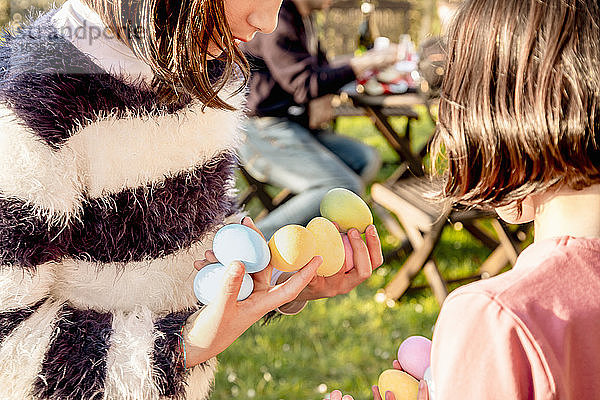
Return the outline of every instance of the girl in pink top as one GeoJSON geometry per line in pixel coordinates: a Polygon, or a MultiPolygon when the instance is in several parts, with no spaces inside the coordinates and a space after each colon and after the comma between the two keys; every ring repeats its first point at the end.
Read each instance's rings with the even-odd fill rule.
{"type": "MultiPolygon", "coordinates": [[[[600,398],[600,29],[600,13],[598,0],[467,0],[462,4],[449,33],[449,62],[441,98],[438,129],[434,142],[434,159],[444,151],[445,179],[444,195],[463,204],[495,207],[501,217],[511,223],[535,222],[535,241],[519,257],[513,269],[496,277],[459,288],[448,297],[441,310],[433,336],[429,399],[548,399],[575,400],[600,398]]],[[[341,393],[336,391],[330,399],[341,399],[341,393]]],[[[419,399],[428,398],[424,390],[419,399]]]]}

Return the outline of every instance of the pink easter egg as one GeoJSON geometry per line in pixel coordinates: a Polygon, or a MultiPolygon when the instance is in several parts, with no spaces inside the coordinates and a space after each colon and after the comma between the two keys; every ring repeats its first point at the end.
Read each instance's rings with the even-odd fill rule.
{"type": "Polygon", "coordinates": [[[432,341],[422,336],[411,336],[402,342],[398,350],[398,360],[403,370],[419,380],[422,380],[425,371],[430,365],[431,342],[432,341]]]}

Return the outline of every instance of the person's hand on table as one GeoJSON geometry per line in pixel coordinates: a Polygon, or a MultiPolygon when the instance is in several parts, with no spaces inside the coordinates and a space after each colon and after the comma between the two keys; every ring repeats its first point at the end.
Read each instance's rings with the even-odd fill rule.
{"type": "Polygon", "coordinates": [[[398,60],[398,46],[395,44],[390,44],[387,48],[381,49],[373,49],[366,52],[360,56],[354,57],[350,60],[350,64],[356,76],[360,76],[369,70],[376,69],[382,69],[395,64],[398,60]]]}
{"type": "Polygon", "coordinates": [[[309,128],[314,129],[321,129],[325,125],[331,122],[334,118],[334,111],[333,107],[332,102],[333,95],[325,95],[311,100],[308,104],[309,128]]]}
{"type": "MultiPolygon", "coordinates": [[[[294,300],[312,280],[322,262],[321,256],[315,256],[309,263],[283,283],[274,286],[270,284],[272,269],[270,265],[262,271],[251,275],[254,282],[254,290],[248,298],[238,302],[237,297],[241,286],[245,270],[243,263],[235,262],[228,266],[226,276],[223,283],[223,290],[217,299],[189,317],[183,330],[186,358],[186,365],[190,367],[201,363],[215,356],[225,350],[236,339],[252,325],[263,317],[266,313],[294,300]]],[[[204,260],[199,260],[194,263],[195,268],[199,270],[209,264],[218,262],[212,251],[206,251],[204,260]]],[[[244,224],[255,229],[254,225],[247,217],[244,224]]]]}

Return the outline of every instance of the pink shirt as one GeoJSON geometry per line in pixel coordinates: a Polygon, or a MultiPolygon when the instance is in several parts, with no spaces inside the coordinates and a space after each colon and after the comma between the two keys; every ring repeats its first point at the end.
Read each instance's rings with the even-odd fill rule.
{"type": "Polygon", "coordinates": [[[448,297],[442,308],[434,331],[431,366],[436,400],[443,399],[550,399],[573,400],[600,398],[600,239],[563,237],[532,244],[520,255],[514,269],[496,277],[459,288],[448,297]]]}

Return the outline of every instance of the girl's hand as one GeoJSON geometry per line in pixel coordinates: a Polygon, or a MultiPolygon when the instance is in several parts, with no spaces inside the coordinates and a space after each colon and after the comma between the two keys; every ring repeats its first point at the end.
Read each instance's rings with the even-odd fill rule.
{"type": "MultiPolygon", "coordinates": [[[[346,294],[371,276],[373,270],[377,268],[383,264],[383,258],[380,240],[376,229],[374,225],[369,225],[365,232],[365,240],[364,242],[359,232],[354,228],[349,230],[347,236],[349,240],[350,248],[345,252],[352,254],[352,258],[346,259],[345,264],[339,272],[332,276],[328,277],[315,276],[308,286],[302,291],[298,298],[300,300],[311,300],[328,297],[333,297],[340,294],[346,294]]],[[[349,245],[346,241],[345,247],[349,245]]]]}
{"type": "MultiPolygon", "coordinates": [[[[213,302],[189,317],[184,328],[183,337],[185,342],[186,364],[189,368],[215,356],[224,350],[245,331],[268,312],[292,301],[310,283],[322,261],[321,256],[316,256],[304,267],[291,277],[284,283],[271,287],[270,283],[272,267],[268,267],[262,271],[251,275],[254,282],[254,291],[246,300],[242,301],[237,300],[245,270],[243,263],[235,262],[228,266],[221,295],[213,302]]],[[[207,251],[205,255],[206,259],[196,262],[194,266],[198,269],[217,261],[212,251],[207,251]]]]}
{"type": "MultiPolygon", "coordinates": [[[[333,276],[327,277],[315,276],[306,288],[301,292],[296,301],[316,300],[314,299],[333,297],[340,294],[346,294],[371,276],[373,270],[377,268],[383,264],[383,258],[381,244],[376,229],[374,225],[369,225],[365,232],[365,242],[361,237],[360,233],[355,229],[351,229],[347,234],[348,241],[344,242],[346,253],[352,255],[346,259],[340,271],[333,276]]],[[[293,274],[282,274],[280,281],[287,278],[293,274]]]]}
{"type": "Polygon", "coordinates": [[[334,390],[330,395],[330,400],[354,400],[352,396],[348,395],[343,395],[341,391],[337,390],[334,390]]]}
{"type": "MultiPolygon", "coordinates": [[[[396,400],[394,394],[388,390],[385,394],[385,399],[382,399],[380,393],[379,389],[377,385],[373,385],[372,388],[373,400],[396,400]]],[[[418,395],[416,400],[429,400],[429,394],[427,385],[426,381],[422,380],[419,383],[419,388],[418,395]]],[[[403,371],[403,370],[398,360],[394,360],[392,364],[393,368],[398,370],[403,371]]]]}

